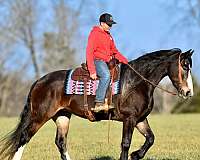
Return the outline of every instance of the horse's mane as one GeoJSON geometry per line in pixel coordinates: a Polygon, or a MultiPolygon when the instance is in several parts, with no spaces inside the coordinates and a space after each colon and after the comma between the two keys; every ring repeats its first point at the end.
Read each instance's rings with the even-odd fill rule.
{"type": "Polygon", "coordinates": [[[148,53],[145,54],[141,56],[134,60],[132,61],[135,62],[144,61],[148,61],[149,59],[149,61],[153,60],[151,61],[155,60],[162,59],[162,60],[169,57],[170,56],[177,53],[179,53],[182,51],[178,48],[172,48],[174,49],[166,50],[161,50],[148,53]]]}

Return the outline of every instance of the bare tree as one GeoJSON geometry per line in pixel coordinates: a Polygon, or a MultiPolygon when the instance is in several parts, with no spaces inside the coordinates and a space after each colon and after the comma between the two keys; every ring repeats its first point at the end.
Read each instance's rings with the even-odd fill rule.
{"type": "Polygon", "coordinates": [[[28,53],[31,58],[35,72],[35,78],[38,78],[40,73],[36,55],[35,28],[37,23],[36,18],[36,8],[37,4],[35,0],[31,1],[25,0],[2,0],[0,3],[0,15],[1,13],[0,21],[0,51],[1,49],[0,56],[0,88],[1,92],[0,97],[0,115],[15,115],[20,112],[23,106],[26,97],[27,89],[30,84],[29,80],[22,78],[28,75],[25,72],[30,63],[29,59],[24,60],[23,54],[19,54],[20,48],[26,48],[26,52],[23,53],[28,53]]]}
{"type": "Polygon", "coordinates": [[[36,11],[37,1],[35,0],[30,0],[32,1],[26,0],[17,0],[13,1],[4,1],[4,5],[7,9],[7,18],[4,23],[1,23],[1,35],[5,35],[4,37],[11,39],[17,43],[22,43],[28,50],[31,57],[31,58],[35,72],[35,77],[38,78],[40,74],[39,66],[37,60],[35,38],[35,29],[37,21],[36,20],[36,11]]]}
{"type": "MultiPolygon", "coordinates": [[[[43,59],[44,59],[43,67],[43,71],[46,72],[53,71],[51,70],[63,69],[75,66],[77,62],[76,57],[78,58],[79,54],[84,51],[82,51],[84,42],[79,31],[80,28],[85,26],[80,24],[81,19],[81,15],[87,8],[89,14],[91,10],[92,9],[88,9],[91,5],[87,5],[90,3],[91,4],[95,3],[90,0],[80,0],[76,2],[77,6],[75,7],[71,5],[70,6],[70,1],[62,0],[52,0],[53,16],[53,25],[55,30],[50,32],[45,32],[44,35],[44,41],[43,45],[44,51],[43,59]]],[[[87,20],[88,23],[92,20],[87,20]]]]}
{"type": "Polygon", "coordinates": [[[54,21],[55,31],[53,32],[48,32],[44,33],[44,42],[43,46],[45,50],[44,57],[44,64],[43,68],[45,72],[47,72],[58,69],[59,68],[65,68],[73,65],[75,62],[74,57],[75,59],[75,49],[72,45],[72,41],[74,40],[74,35],[77,30],[76,19],[74,10],[73,10],[66,4],[64,0],[58,0],[60,1],[53,2],[54,21]]]}

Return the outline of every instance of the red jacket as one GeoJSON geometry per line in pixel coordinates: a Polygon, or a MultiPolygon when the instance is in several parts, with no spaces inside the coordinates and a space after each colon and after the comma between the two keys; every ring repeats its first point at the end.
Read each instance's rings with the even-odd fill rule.
{"type": "Polygon", "coordinates": [[[90,74],[92,74],[96,73],[95,64],[94,65],[94,60],[102,60],[106,62],[109,62],[112,56],[114,55],[117,60],[118,58],[119,62],[127,64],[128,62],[128,60],[118,51],[116,47],[113,39],[109,32],[107,32],[103,30],[98,26],[94,26],[88,38],[88,42],[86,50],[86,56],[87,64],[90,74]]]}

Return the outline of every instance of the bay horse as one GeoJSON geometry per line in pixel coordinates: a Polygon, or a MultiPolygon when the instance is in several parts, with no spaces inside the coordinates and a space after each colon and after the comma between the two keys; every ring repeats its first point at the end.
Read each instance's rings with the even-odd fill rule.
{"type": "MultiPolygon", "coordinates": [[[[57,124],[57,131],[55,141],[61,156],[61,160],[70,160],[66,145],[66,139],[68,131],[70,119],[72,114],[83,118],[87,118],[84,113],[84,109],[83,105],[84,101],[83,95],[66,95],[64,92],[64,83],[69,70],[60,70],[48,74],[34,82],[30,89],[26,103],[20,117],[20,120],[15,130],[2,139],[1,144],[0,157],[1,159],[20,160],[25,146],[36,133],[48,120],[52,119],[57,124]]],[[[123,64],[121,66],[120,81],[121,91],[119,95],[113,96],[115,109],[112,113],[111,118],[113,120],[119,121],[123,123],[120,160],[135,160],[142,159],[154,142],[154,135],[148,123],[147,117],[152,110],[154,101],[153,98],[153,94],[155,87],[142,78],[127,65],[123,64]],[[131,143],[134,127],[146,138],[144,144],[137,150],[128,155],[128,153],[131,143]]],[[[168,76],[177,91],[179,96],[183,98],[187,98],[193,95],[193,87],[191,75],[192,59],[193,50],[189,50],[184,52],[177,48],[166,50],[161,50],[149,53],[129,62],[129,65],[147,79],[156,85],[166,76],[168,76]]],[[[108,114],[104,113],[94,113],[96,120],[108,120],[109,118],[108,114]]],[[[88,103],[90,106],[94,106],[94,96],[88,96],[88,103]]]]}

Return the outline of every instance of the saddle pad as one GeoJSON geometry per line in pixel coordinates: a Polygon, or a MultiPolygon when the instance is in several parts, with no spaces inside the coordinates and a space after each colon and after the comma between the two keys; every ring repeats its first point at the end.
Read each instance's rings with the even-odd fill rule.
{"type": "MultiPolygon", "coordinates": [[[[67,75],[65,83],[65,92],[66,94],[70,94],[83,95],[84,93],[84,82],[82,81],[76,81],[71,79],[71,76],[74,70],[70,70],[68,74],[67,75]]],[[[99,80],[90,80],[88,81],[87,82],[87,95],[96,95],[96,90],[98,86],[99,80]]],[[[118,94],[119,94],[120,90],[120,85],[119,80],[109,85],[112,85],[112,93],[113,95],[118,94]]]]}

